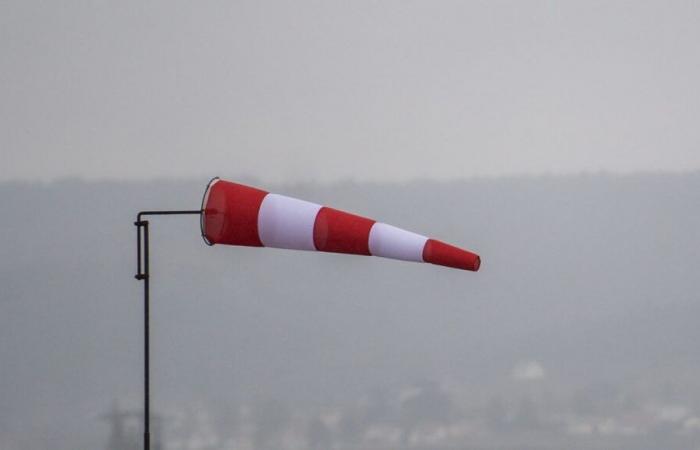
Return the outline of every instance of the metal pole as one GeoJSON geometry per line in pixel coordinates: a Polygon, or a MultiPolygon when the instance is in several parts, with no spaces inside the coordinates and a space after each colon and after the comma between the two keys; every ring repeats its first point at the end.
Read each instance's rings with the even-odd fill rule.
{"type": "Polygon", "coordinates": [[[150,291],[149,236],[149,224],[146,220],[143,228],[144,236],[144,270],[145,274],[144,285],[144,450],[150,450],[150,291]]]}
{"type": "Polygon", "coordinates": [[[150,269],[149,222],[146,220],[142,220],[142,216],[151,215],[202,215],[202,210],[177,210],[173,211],[143,211],[138,213],[137,220],[134,224],[137,228],[137,272],[135,276],[137,280],[144,281],[144,450],[150,450],[150,269]]]}

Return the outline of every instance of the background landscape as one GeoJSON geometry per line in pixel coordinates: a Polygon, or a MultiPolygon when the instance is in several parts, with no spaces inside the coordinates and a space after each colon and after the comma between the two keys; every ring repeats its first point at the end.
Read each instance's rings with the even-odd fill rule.
{"type": "Polygon", "coordinates": [[[350,211],[477,251],[484,261],[479,273],[363,257],[203,245],[196,217],[152,219],[152,365],[155,450],[700,450],[700,46],[700,2],[679,0],[388,0],[82,1],[1,0],[0,11],[0,450],[140,450],[142,385],[142,286],[136,279],[135,215],[140,209],[196,209],[212,175],[350,211]]]}
{"type": "MultiPolygon", "coordinates": [[[[152,220],[153,366],[153,406],[160,418],[160,446],[166,449],[604,449],[700,449],[700,314],[698,264],[700,252],[700,172],[681,174],[526,176],[447,182],[286,184],[262,186],[271,190],[342,208],[472,248],[483,256],[483,266],[477,274],[373,258],[203,245],[195,217],[157,218],[152,220]]],[[[139,413],[142,391],[142,285],[135,281],[135,212],[150,208],[198,208],[207,178],[183,181],[93,182],[74,180],[1,183],[0,201],[4,211],[0,229],[0,446],[3,450],[139,449],[139,413]],[[117,418],[127,414],[122,435],[113,434],[117,418]]]]}

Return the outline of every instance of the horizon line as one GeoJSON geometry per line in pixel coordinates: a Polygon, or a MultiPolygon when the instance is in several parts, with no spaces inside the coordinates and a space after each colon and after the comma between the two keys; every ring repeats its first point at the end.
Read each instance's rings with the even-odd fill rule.
{"type": "Polygon", "coordinates": [[[628,178],[666,176],[671,176],[675,177],[700,175],[700,168],[694,169],[668,169],[625,171],[601,170],[585,170],[574,172],[524,172],[446,177],[411,177],[404,179],[393,179],[381,180],[344,177],[333,180],[321,180],[311,177],[305,180],[294,179],[284,180],[272,180],[252,174],[214,174],[210,176],[196,175],[162,175],[151,177],[92,177],[81,175],[68,175],[49,178],[10,178],[0,181],[0,185],[53,185],[74,183],[79,184],[122,184],[167,183],[208,181],[215,176],[230,180],[235,180],[250,184],[280,186],[298,186],[303,185],[330,186],[354,184],[371,185],[407,185],[421,183],[445,184],[458,183],[528,180],[591,178],[628,178]]]}

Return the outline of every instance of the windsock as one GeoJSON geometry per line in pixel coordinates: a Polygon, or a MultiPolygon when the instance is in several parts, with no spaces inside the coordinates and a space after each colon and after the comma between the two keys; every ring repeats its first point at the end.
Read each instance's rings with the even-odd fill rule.
{"type": "Polygon", "coordinates": [[[221,244],[330,252],[383,257],[408,261],[423,262],[466,270],[477,271],[480,266],[480,257],[475,253],[390,225],[335,209],[302,200],[215,178],[208,185],[203,198],[201,220],[202,237],[208,245],[221,244]]]}

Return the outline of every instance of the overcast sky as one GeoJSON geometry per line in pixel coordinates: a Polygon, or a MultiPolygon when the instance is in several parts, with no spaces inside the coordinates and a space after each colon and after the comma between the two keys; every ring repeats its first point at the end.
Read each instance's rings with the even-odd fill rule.
{"type": "Polygon", "coordinates": [[[298,181],[444,179],[507,174],[572,173],[601,170],[617,172],[700,169],[700,2],[521,2],[358,1],[348,2],[176,2],[172,1],[132,2],[43,2],[4,0],[0,4],[0,180],[53,179],[67,177],[127,179],[158,177],[251,175],[268,181],[298,181]]]}

